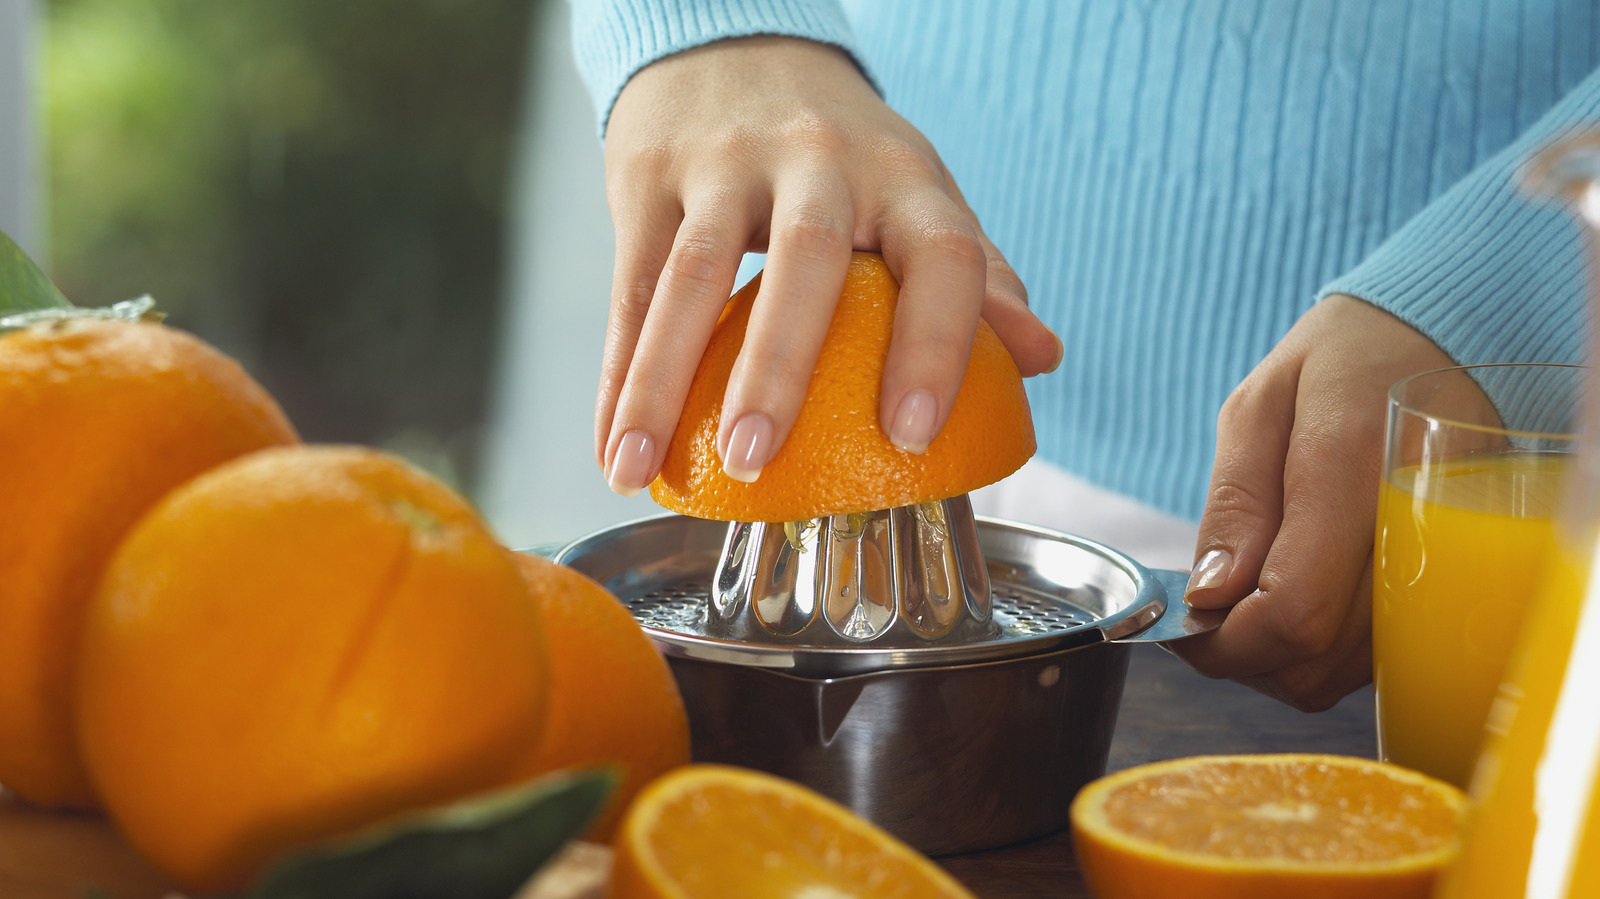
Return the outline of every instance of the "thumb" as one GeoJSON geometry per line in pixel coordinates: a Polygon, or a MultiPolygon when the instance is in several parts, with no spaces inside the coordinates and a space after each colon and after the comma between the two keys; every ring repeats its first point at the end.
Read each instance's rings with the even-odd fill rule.
{"type": "Polygon", "coordinates": [[[1298,366],[1278,367],[1270,356],[1229,397],[1219,413],[1216,458],[1196,544],[1195,565],[1185,591],[1185,602],[1198,609],[1230,608],[1255,590],[1262,568],[1283,519],[1284,470],[1294,423],[1298,366]]]}

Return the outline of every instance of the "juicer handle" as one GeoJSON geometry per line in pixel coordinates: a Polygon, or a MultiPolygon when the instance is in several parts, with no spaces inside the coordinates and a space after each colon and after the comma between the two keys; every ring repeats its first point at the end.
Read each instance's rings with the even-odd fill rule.
{"type": "Polygon", "coordinates": [[[1149,572],[1165,592],[1165,607],[1161,614],[1148,626],[1134,633],[1117,637],[1111,642],[1122,643],[1147,643],[1166,642],[1186,638],[1215,629],[1227,617],[1227,610],[1205,610],[1190,608],[1182,598],[1190,575],[1186,572],[1151,568],[1149,572]]]}

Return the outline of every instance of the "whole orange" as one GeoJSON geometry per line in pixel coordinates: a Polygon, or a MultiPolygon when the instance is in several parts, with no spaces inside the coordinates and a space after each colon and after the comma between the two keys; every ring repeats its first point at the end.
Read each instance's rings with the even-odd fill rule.
{"type": "Polygon", "coordinates": [[[393,456],[360,448],[306,447],[263,451],[212,470],[170,494],[135,527],[113,557],[86,616],[78,672],[78,714],[82,751],[105,805],[134,846],[166,873],[200,890],[238,886],[284,851],[397,814],[503,784],[542,727],[547,676],[542,625],[515,564],[462,497],[393,456]]]}
{"type": "Polygon", "coordinates": [[[0,333],[0,782],[33,802],[51,806],[92,804],[94,798],[76,752],[70,707],[70,679],[81,617],[107,557],[133,522],[165,493],[209,468],[256,449],[298,442],[297,434],[273,399],[235,362],[183,331],[148,323],[79,319],[0,333]]]}
{"type": "Polygon", "coordinates": [[[801,409],[788,438],[754,483],[744,483],[723,473],[716,446],[722,403],[747,327],[759,284],[759,277],[735,294],[723,311],[693,379],[680,420],[650,494],[655,501],[670,510],[700,518],[739,521],[796,521],[830,515],[883,509],[946,499],[995,482],[1018,469],[1037,449],[1030,412],[1019,369],[993,330],[980,320],[961,387],[944,427],[923,454],[913,454],[893,446],[879,425],[881,385],[900,290],[883,259],[874,253],[855,253],[801,409]]]}
{"type": "Polygon", "coordinates": [[[531,777],[559,769],[608,763],[621,767],[621,780],[601,819],[590,831],[592,838],[609,841],[622,812],[640,788],[668,770],[689,763],[689,728],[683,702],[667,664],[621,602],[599,584],[572,569],[533,555],[518,554],[518,563],[543,620],[549,645],[550,699],[543,736],[518,766],[519,777],[531,777]]]}

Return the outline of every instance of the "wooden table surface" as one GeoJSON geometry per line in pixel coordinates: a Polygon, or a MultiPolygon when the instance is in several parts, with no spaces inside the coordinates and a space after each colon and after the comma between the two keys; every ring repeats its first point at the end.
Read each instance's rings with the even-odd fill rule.
{"type": "MultiPolygon", "coordinates": [[[[1371,688],[1348,697],[1332,710],[1314,715],[1303,714],[1230,682],[1206,680],[1157,647],[1135,647],[1108,767],[1115,770],[1146,762],[1188,755],[1243,752],[1315,751],[1372,757],[1376,748],[1371,688]]],[[[31,809],[0,792],[0,897],[7,899],[83,899],[85,887],[96,887],[114,899],[162,899],[174,889],[135,856],[103,819],[90,815],[45,814],[31,809]]],[[[1069,837],[1063,833],[1019,846],[938,860],[983,899],[1068,898],[1089,896],[1077,869],[1069,837]]]]}

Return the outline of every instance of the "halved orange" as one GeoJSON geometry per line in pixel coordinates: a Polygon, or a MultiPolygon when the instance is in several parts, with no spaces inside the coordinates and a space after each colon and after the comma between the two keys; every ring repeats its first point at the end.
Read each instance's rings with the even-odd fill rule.
{"type": "Polygon", "coordinates": [[[742,899],[784,899],[846,896],[865,899],[972,899],[969,892],[927,858],[842,806],[802,786],[771,775],[733,767],[700,764],[679,768],[656,780],[641,793],[630,808],[616,842],[610,899],[687,899],[691,897],[738,897],[742,899]]]}
{"type": "Polygon", "coordinates": [[[961,386],[943,429],[921,455],[895,448],[879,425],[881,386],[900,289],[884,261],[876,254],[855,253],[801,409],[784,443],[754,483],[740,482],[724,473],[716,445],[723,399],[744,338],[759,285],[759,277],[735,294],[726,306],[700,362],[660,472],[650,488],[652,498],[667,509],[699,518],[732,521],[798,521],[829,515],[871,511],[946,499],[993,483],[1017,470],[1037,449],[1030,410],[1018,367],[994,331],[980,319],[961,386]]]}
{"type": "Polygon", "coordinates": [[[1196,756],[1131,768],[1099,779],[1081,790],[1070,810],[1079,863],[1091,888],[1100,899],[1156,899],[1162,897],[1249,899],[1287,897],[1294,899],[1427,899],[1439,871],[1458,850],[1458,830],[1467,799],[1458,788],[1408,769],[1360,758],[1313,754],[1196,756]]]}

